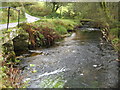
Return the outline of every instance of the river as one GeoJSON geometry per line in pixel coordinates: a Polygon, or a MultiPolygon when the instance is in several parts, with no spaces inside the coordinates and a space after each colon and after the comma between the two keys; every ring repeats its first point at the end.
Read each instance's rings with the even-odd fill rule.
{"type": "Polygon", "coordinates": [[[32,55],[26,54],[24,54],[25,58],[22,58],[22,63],[21,61],[20,67],[24,69],[23,70],[22,74],[24,77],[23,82],[28,82],[27,84],[27,88],[113,88],[117,87],[118,83],[118,63],[116,60],[118,57],[118,55],[112,47],[110,43],[105,41],[100,30],[99,29],[89,28],[86,29],[84,28],[80,29],[78,29],[77,32],[73,33],[70,37],[66,37],[63,41],[59,42],[56,42],[56,44],[50,48],[46,48],[34,50],[30,50],[31,54],[32,55]]]}

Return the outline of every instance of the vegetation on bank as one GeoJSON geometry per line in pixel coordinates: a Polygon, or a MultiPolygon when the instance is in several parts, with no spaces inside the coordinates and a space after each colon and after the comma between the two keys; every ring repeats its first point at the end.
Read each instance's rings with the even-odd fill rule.
{"type": "Polygon", "coordinates": [[[0,67],[0,80],[1,80],[0,84],[0,88],[20,88],[21,83],[20,83],[23,77],[21,75],[20,77],[21,70],[18,68],[14,66],[20,61],[18,60],[13,59],[16,61],[12,62],[14,61],[8,61],[10,60],[7,61],[3,58],[1,56],[0,61],[1,65],[2,63],[2,67],[0,67]]]}
{"type": "Polygon", "coordinates": [[[57,41],[62,39],[62,36],[63,38],[65,34],[68,34],[68,30],[72,30],[70,31],[74,30],[75,26],[79,25],[78,24],[77,22],[73,20],[57,19],[43,19],[36,22],[32,23],[24,23],[20,24],[20,27],[24,30],[29,34],[29,40],[32,46],[32,47],[36,48],[35,47],[45,46],[45,47],[47,46],[48,47],[54,44],[56,40],[57,41]]]}
{"type": "Polygon", "coordinates": [[[111,40],[111,42],[114,48],[118,51],[120,51],[120,37],[119,39],[120,26],[119,26],[115,28],[111,28],[110,31],[109,36],[109,40],[111,40]]]}

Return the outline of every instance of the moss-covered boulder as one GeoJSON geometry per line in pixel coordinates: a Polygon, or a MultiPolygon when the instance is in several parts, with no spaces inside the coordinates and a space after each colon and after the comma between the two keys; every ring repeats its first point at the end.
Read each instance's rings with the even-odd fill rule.
{"type": "Polygon", "coordinates": [[[13,44],[15,53],[17,56],[22,54],[28,51],[28,48],[29,44],[28,39],[29,37],[27,35],[21,34],[19,35],[13,39],[13,44]]]}

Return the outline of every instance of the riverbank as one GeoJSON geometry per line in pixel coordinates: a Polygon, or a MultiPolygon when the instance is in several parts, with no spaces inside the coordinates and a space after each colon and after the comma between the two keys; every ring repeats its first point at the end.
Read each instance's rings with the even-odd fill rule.
{"type": "MultiPolygon", "coordinates": [[[[0,26],[1,33],[0,34],[1,35],[0,40],[1,40],[0,45],[0,66],[1,64],[0,72],[1,70],[0,75],[0,80],[2,80],[0,84],[0,88],[19,88],[20,85],[15,83],[19,83],[22,81],[19,81],[23,78],[20,76],[20,72],[21,70],[17,67],[16,66],[19,62],[20,61],[15,59],[16,55],[15,55],[13,42],[12,40],[20,34],[25,33],[24,29],[23,31],[19,28],[16,27],[18,23],[17,22],[15,23],[11,23],[9,24],[9,28],[7,31],[6,28],[7,24],[0,24],[1,28],[0,26]],[[6,83],[7,81],[7,85],[6,83]]],[[[34,22],[40,19],[33,16],[27,14],[27,15],[25,14],[27,19],[26,19],[27,21],[25,22],[34,22]]],[[[22,23],[24,22],[19,22],[22,23]]]]}
{"type": "Polygon", "coordinates": [[[30,41],[31,45],[33,48],[43,46],[45,47],[46,46],[48,47],[54,44],[54,42],[63,39],[61,38],[67,35],[65,34],[69,35],[69,32],[71,32],[75,30],[75,27],[79,26],[81,24],[77,22],[71,19],[72,20],[68,19],[42,19],[40,20],[39,20],[33,23],[26,23],[20,24],[20,27],[29,34],[30,41]]]}

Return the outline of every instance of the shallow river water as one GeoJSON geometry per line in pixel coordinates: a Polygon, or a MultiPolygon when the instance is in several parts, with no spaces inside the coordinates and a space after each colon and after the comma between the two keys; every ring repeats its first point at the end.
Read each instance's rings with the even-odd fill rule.
{"type": "MultiPolygon", "coordinates": [[[[112,47],[111,47],[110,43],[106,42],[102,37],[101,31],[97,29],[78,29],[76,33],[72,33],[71,37],[66,37],[63,41],[59,42],[56,43],[56,45],[49,48],[33,50],[29,51],[33,54],[29,57],[22,58],[22,61],[20,65],[20,66],[25,68],[22,73],[24,76],[23,82],[28,82],[27,87],[30,88],[109,88],[109,87],[113,88],[117,87],[118,83],[118,64],[116,60],[118,58],[117,51],[116,53],[112,47]]],[[[26,55],[30,56],[27,54],[26,54],[26,55]]]]}

